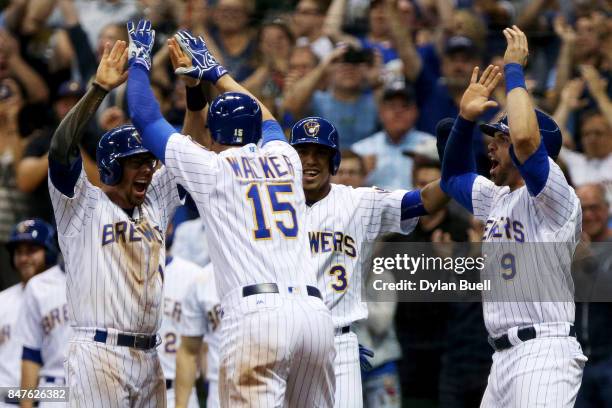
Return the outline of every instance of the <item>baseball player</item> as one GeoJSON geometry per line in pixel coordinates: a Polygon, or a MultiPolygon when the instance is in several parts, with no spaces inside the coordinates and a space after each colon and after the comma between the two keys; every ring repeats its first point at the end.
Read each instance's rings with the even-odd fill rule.
{"type": "Polygon", "coordinates": [[[164,407],[166,403],[165,381],[156,349],[162,314],[162,286],[165,270],[165,230],[180,200],[178,189],[170,172],[164,167],[156,171],[157,161],[141,143],[141,137],[134,127],[127,125],[110,130],[102,136],[97,146],[97,162],[102,188],[95,187],[87,179],[77,147],[82,137],[82,129],[109,91],[126,80],[127,46],[119,40],[111,48],[107,43],[93,84],[84,96],[63,120],[53,136],[49,156],[49,188],[58,228],[59,243],[65,260],[69,316],[75,332],[69,346],[66,366],[71,406],[137,407],[144,406],[164,407]]]}
{"type": "Polygon", "coordinates": [[[318,285],[331,312],[334,325],[336,356],[334,367],[336,378],[336,407],[359,407],[363,406],[360,367],[360,352],[357,337],[351,330],[351,323],[367,318],[367,304],[361,301],[361,289],[362,275],[360,253],[363,242],[375,240],[383,234],[394,232],[409,234],[418,223],[418,216],[437,210],[447,202],[446,196],[439,188],[439,180],[427,186],[422,190],[398,190],[391,192],[375,188],[355,188],[331,183],[329,178],[337,172],[341,161],[338,132],[332,123],[320,117],[306,117],[292,126],[290,143],[298,151],[303,171],[303,186],[307,204],[306,215],[310,251],[316,266],[318,285]]]}
{"type": "MultiPolygon", "coordinates": [[[[186,296],[189,291],[204,275],[203,269],[195,264],[179,257],[167,254],[163,295],[163,317],[161,327],[159,332],[163,342],[158,346],[162,368],[165,376],[167,403],[167,407],[174,407],[176,385],[174,380],[176,375],[177,361],[177,352],[181,345],[181,327],[186,319],[191,318],[184,313],[185,303],[189,300],[186,296]]],[[[197,396],[193,385],[187,396],[184,407],[195,408],[199,407],[197,396]]],[[[171,239],[168,235],[167,240],[171,239]]]]}
{"type": "MultiPolygon", "coordinates": [[[[67,356],[68,343],[72,335],[72,329],[70,325],[66,295],[66,278],[62,263],[47,270],[33,277],[28,283],[25,290],[23,304],[19,317],[18,334],[23,346],[21,369],[21,389],[35,389],[39,387],[65,387],[64,362],[67,356]]],[[[47,406],[56,407],[66,406],[57,402],[40,402],[38,408],[47,406]]],[[[33,401],[22,401],[20,406],[24,408],[33,406],[33,401]]]]}
{"type": "Polygon", "coordinates": [[[211,82],[220,94],[208,107],[208,126],[212,137],[211,152],[174,130],[162,116],[149,84],[150,55],[154,34],[149,21],[142,21],[136,26],[129,22],[130,52],[127,98],[132,121],[143,137],[143,142],[166,166],[191,195],[205,224],[211,259],[217,273],[216,283],[223,311],[221,358],[219,377],[220,406],[224,407],[288,405],[294,407],[331,407],[334,399],[333,349],[333,327],[329,311],[322,300],[308,256],[307,233],[304,222],[304,197],[301,184],[302,170],[298,155],[286,141],[280,127],[268,110],[230,77],[209,52],[203,39],[181,30],[175,37],[184,52],[191,56],[193,66],[175,71],[211,82]],[[261,148],[254,144],[262,137],[261,148]]]}
{"type": "MultiPolygon", "coordinates": [[[[14,267],[20,273],[21,282],[0,292],[0,355],[0,386],[20,388],[21,382],[20,372],[21,374],[22,339],[17,333],[19,326],[24,322],[19,319],[24,303],[26,284],[36,275],[55,264],[57,256],[57,251],[54,241],[55,232],[52,226],[39,219],[29,219],[19,223],[13,228],[6,245],[11,257],[11,261],[14,267]]],[[[18,405],[20,401],[16,398],[10,398],[6,395],[0,393],[0,407],[18,405]]]]}
{"type": "Polygon", "coordinates": [[[473,164],[471,136],[475,120],[488,108],[497,105],[488,99],[501,77],[498,67],[488,66],[478,79],[478,67],[474,69],[470,84],[463,96],[460,105],[460,115],[456,120],[446,147],[448,152],[443,161],[442,188],[485,224],[483,251],[489,256],[485,268],[486,276],[492,280],[495,292],[484,297],[483,309],[485,322],[495,352],[486,390],[480,407],[573,407],[579,387],[586,358],[575,338],[574,321],[573,285],[570,270],[571,258],[581,232],[581,209],[578,199],[555,161],[561,147],[561,136],[558,126],[548,115],[535,110],[526,89],[522,67],[528,56],[527,39],[517,26],[503,30],[508,43],[504,58],[504,67],[507,98],[507,115],[497,123],[481,125],[481,129],[493,137],[488,149],[492,165],[490,172],[492,181],[477,175],[473,164]],[[517,243],[559,242],[536,256],[530,254],[539,250],[532,244],[527,250],[497,254],[500,248],[522,248],[517,243]],[[564,297],[560,300],[547,301],[546,295],[553,286],[564,297]],[[525,281],[530,282],[527,295],[534,301],[522,301],[525,295],[525,281]]]}
{"type": "Polygon", "coordinates": [[[191,286],[183,304],[183,314],[184,318],[180,327],[181,343],[177,356],[176,397],[178,408],[186,406],[185,402],[189,391],[193,386],[197,372],[198,360],[204,339],[207,350],[206,355],[206,375],[208,383],[208,395],[206,403],[206,408],[214,408],[219,407],[218,375],[219,367],[219,326],[221,321],[219,301],[216,289],[212,263],[209,263],[204,269],[205,273],[191,286]]]}

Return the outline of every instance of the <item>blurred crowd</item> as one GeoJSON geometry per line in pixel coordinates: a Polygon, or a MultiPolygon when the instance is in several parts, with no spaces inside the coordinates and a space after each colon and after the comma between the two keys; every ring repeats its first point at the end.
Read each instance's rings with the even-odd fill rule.
{"type": "MultiPolygon", "coordinates": [[[[231,74],[270,108],[286,130],[305,115],[323,116],[336,125],[344,157],[335,182],[392,189],[421,187],[441,176],[433,137],[438,121],[458,115],[458,104],[475,65],[502,64],[505,45],[502,29],[516,23],[528,36],[531,49],[526,81],[539,109],[554,115],[565,136],[559,160],[583,205],[583,242],[612,241],[610,225],[612,190],[612,2],[603,0],[207,0],[2,0],[0,22],[0,244],[5,242],[13,225],[24,218],[38,217],[54,223],[47,186],[48,152],[52,131],[86,90],[94,74],[104,43],[127,38],[125,21],[140,17],[150,18],[157,33],[151,81],[165,117],[179,129],[186,109],[185,88],[173,73],[165,40],[181,27],[203,36],[215,55],[231,74]]],[[[358,328],[360,339],[375,350],[374,369],[363,376],[365,395],[370,407],[393,406],[454,407],[478,407],[490,367],[492,350],[489,346],[479,303],[446,304],[370,303],[370,318],[358,328]]],[[[612,325],[612,307],[606,303],[581,303],[577,310],[577,333],[589,359],[578,404],[584,407],[610,406],[612,399],[609,384],[612,377],[612,338],[605,334],[612,325]]],[[[422,218],[412,235],[387,238],[399,242],[480,241],[481,227],[457,206],[453,206],[422,218]]],[[[103,132],[128,121],[124,85],[111,92],[88,129],[87,143],[81,146],[88,178],[95,184],[99,183],[95,159],[96,140],[103,132]]],[[[479,172],[488,177],[487,138],[476,128],[473,138],[479,172]]],[[[0,290],[17,281],[4,245],[0,245],[0,290]]],[[[492,110],[481,120],[491,120],[504,111],[505,93],[502,86],[494,95],[500,110],[492,110]]],[[[175,225],[198,216],[185,208],[178,213],[175,225]]]]}

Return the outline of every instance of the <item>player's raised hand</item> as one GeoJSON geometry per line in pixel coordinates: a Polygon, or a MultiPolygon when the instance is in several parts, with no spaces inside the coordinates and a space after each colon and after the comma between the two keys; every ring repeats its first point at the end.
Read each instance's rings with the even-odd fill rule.
{"type": "MultiPolygon", "coordinates": [[[[170,58],[173,68],[175,72],[180,68],[189,69],[193,66],[192,62],[191,57],[184,53],[182,49],[176,39],[173,37],[167,40],[167,44],[170,58]]],[[[199,84],[200,80],[187,75],[180,75],[181,78],[187,87],[194,87],[199,84]]]]}
{"type": "Polygon", "coordinates": [[[180,67],[174,70],[177,75],[185,75],[199,80],[203,79],[212,83],[216,83],[220,77],[226,74],[227,70],[220,64],[216,60],[209,50],[203,38],[201,37],[194,37],[188,30],[179,30],[174,37],[184,53],[190,57],[192,65],[189,67],[180,67]]]}
{"type": "Polygon", "coordinates": [[[497,107],[498,103],[489,99],[492,93],[500,81],[502,76],[499,67],[493,65],[489,65],[478,79],[479,68],[475,67],[472,74],[470,84],[463,95],[460,104],[460,115],[467,120],[474,121],[489,108],[497,107]]]}
{"type": "Polygon", "coordinates": [[[102,57],[98,67],[94,81],[97,84],[107,91],[111,90],[123,83],[127,78],[127,70],[125,69],[128,55],[127,45],[125,41],[117,40],[111,49],[109,42],[105,44],[102,57]]]}
{"type": "Polygon", "coordinates": [[[151,68],[151,54],[154,42],[155,32],[152,28],[150,20],[140,20],[135,27],[133,20],[127,23],[128,36],[129,35],[128,65],[131,66],[135,64],[143,66],[149,72],[151,68]]]}
{"type": "Polygon", "coordinates": [[[524,67],[526,65],[529,53],[527,38],[525,34],[515,25],[511,28],[507,28],[502,31],[507,41],[507,47],[504,56],[504,64],[517,63],[524,67]]]}

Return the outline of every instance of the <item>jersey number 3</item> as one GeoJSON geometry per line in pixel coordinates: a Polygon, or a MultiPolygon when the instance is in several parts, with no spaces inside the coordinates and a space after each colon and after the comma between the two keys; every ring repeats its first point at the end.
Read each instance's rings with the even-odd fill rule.
{"type": "MultiPolygon", "coordinates": [[[[280,200],[278,195],[285,194],[293,194],[292,184],[288,183],[280,183],[276,184],[265,184],[261,189],[267,191],[273,214],[288,213],[291,218],[291,223],[289,226],[282,221],[275,221],[275,225],[285,238],[293,238],[297,237],[298,231],[297,215],[293,205],[289,202],[280,200]]],[[[259,185],[254,183],[249,186],[246,194],[253,208],[255,227],[253,231],[256,240],[271,238],[271,230],[265,216],[261,194],[259,185]]]]}

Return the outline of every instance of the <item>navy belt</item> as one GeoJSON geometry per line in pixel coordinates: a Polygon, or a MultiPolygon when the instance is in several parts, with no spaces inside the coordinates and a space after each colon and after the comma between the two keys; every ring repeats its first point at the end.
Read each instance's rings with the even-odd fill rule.
{"type": "Polygon", "coordinates": [[[350,332],[351,331],[351,327],[349,324],[348,326],[340,327],[335,329],[335,334],[336,336],[346,334],[350,332]]]}
{"type": "MultiPolygon", "coordinates": [[[[154,348],[157,346],[157,335],[130,335],[121,333],[117,333],[117,345],[127,347],[129,347],[142,350],[146,350],[154,348]]],[[[96,329],[94,337],[94,341],[102,343],[107,343],[108,333],[106,330],[100,330],[96,329]]]]}
{"type": "MultiPolygon", "coordinates": [[[[488,339],[490,345],[495,351],[499,351],[511,348],[513,346],[511,343],[508,334],[503,335],[494,339],[490,337],[488,339]]],[[[519,329],[517,333],[517,337],[523,342],[537,338],[537,333],[535,327],[532,326],[519,329]]],[[[569,336],[576,337],[575,327],[571,324],[569,332],[569,336]]]]}
{"type": "MultiPolygon", "coordinates": [[[[258,294],[273,293],[279,293],[279,289],[277,284],[273,283],[265,283],[259,284],[251,285],[243,287],[242,291],[243,297],[246,297],[258,294]]],[[[320,291],[315,287],[307,285],[306,288],[308,295],[322,299],[320,291]]],[[[288,287],[290,293],[297,289],[296,287],[292,287],[288,287]]]]}
{"type": "Polygon", "coordinates": [[[166,379],[165,382],[166,388],[167,390],[173,388],[173,382],[175,382],[171,379],[166,379]]]}

